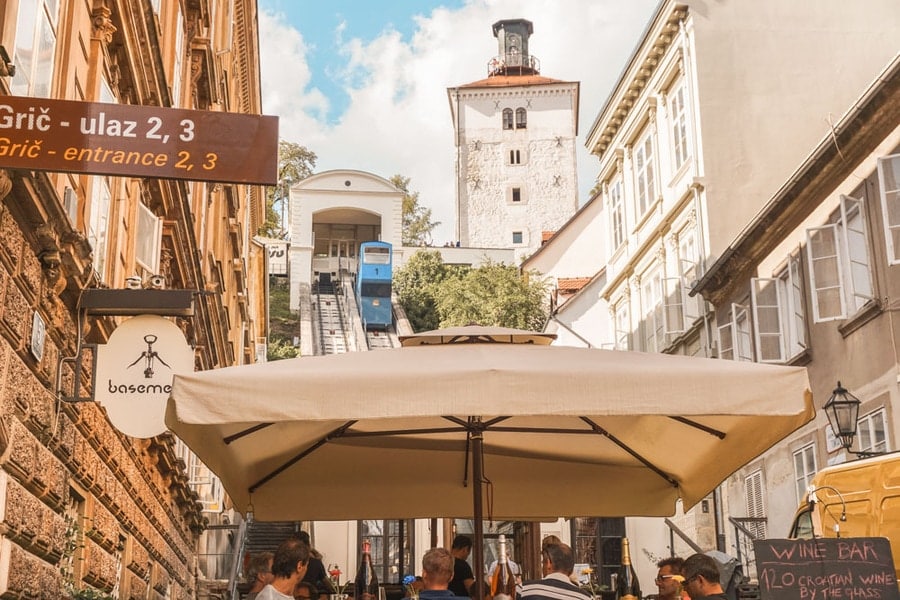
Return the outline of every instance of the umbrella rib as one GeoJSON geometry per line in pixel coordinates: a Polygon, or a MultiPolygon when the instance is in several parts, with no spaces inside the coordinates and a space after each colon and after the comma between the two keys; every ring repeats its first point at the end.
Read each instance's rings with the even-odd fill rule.
{"type": "Polygon", "coordinates": [[[708,433],[723,440],[726,436],[726,433],[699,423],[684,417],[676,416],[670,416],[669,418],[708,433]]]}
{"type": "Polygon", "coordinates": [[[226,446],[230,444],[234,441],[268,427],[275,423],[267,422],[269,423],[261,423],[254,426],[246,429],[234,434],[227,436],[222,439],[226,446]]]}
{"type": "Polygon", "coordinates": [[[660,469],[648,460],[626,445],[606,430],[589,418],[581,416],[580,419],[592,427],[593,431],[598,434],[605,436],[618,446],[668,482],[674,487],[678,487],[678,482],[666,473],[660,469]]]}
{"type": "Polygon", "coordinates": [[[311,446],[307,448],[259,480],[248,488],[250,495],[260,487],[280,474],[291,466],[328,442],[337,437],[341,437],[345,434],[347,429],[357,422],[357,420],[351,420],[330,432],[311,446]]]}
{"type": "Polygon", "coordinates": [[[489,431],[496,432],[532,433],[548,433],[579,434],[592,435],[598,432],[593,430],[581,429],[558,428],[546,427],[491,427],[489,431]]]}
{"type": "Polygon", "coordinates": [[[410,435],[423,434],[450,433],[461,432],[461,429],[454,427],[447,427],[443,428],[412,429],[396,430],[359,431],[347,431],[341,437],[348,438],[372,437],[383,436],[410,435]]]}

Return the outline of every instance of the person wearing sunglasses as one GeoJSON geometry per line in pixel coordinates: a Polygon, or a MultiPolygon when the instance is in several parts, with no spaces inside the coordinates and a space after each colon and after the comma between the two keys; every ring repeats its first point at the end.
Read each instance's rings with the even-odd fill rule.
{"type": "Polygon", "coordinates": [[[705,554],[697,553],[684,560],[683,570],[684,580],[683,586],[692,600],[708,599],[723,600],[728,600],[728,596],[724,592],[720,580],[720,570],[717,562],[711,557],[705,554]]]}
{"type": "Polygon", "coordinates": [[[655,580],[658,590],[658,600],[682,600],[687,597],[683,590],[683,570],[684,559],[679,557],[671,557],[659,561],[657,564],[658,572],[655,580]]]}

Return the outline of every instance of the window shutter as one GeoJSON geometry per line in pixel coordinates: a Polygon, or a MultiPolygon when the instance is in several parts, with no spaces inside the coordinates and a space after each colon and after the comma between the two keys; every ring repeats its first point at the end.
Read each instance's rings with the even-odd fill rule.
{"type": "Polygon", "coordinates": [[[881,206],[884,217],[885,237],[889,264],[900,264],[900,154],[878,158],[877,164],[881,206]]]}
{"type": "Polygon", "coordinates": [[[702,313],[701,307],[703,302],[702,298],[699,294],[693,297],[689,296],[689,291],[693,284],[697,279],[697,264],[694,260],[686,258],[681,258],[679,262],[682,277],[683,289],[683,297],[685,318],[688,323],[692,323],[699,318],[702,313]]]}
{"type": "Polygon", "coordinates": [[[853,310],[861,308],[865,303],[873,298],[873,292],[868,251],[868,243],[865,222],[864,204],[860,201],[852,197],[841,195],[842,237],[849,276],[845,281],[848,285],[849,301],[853,310]]]}
{"type": "Polygon", "coordinates": [[[719,341],[719,358],[726,360],[735,360],[734,355],[733,323],[729,317],[729,321],[725,324],[718,327],[719,341]]]}
{"type": "Polygon", "coordinates": [[[685,302],[681,278],[666,278],[662,281],[664,288],[663,292],[665,333],[683,333],[686,329],[687,325],[685,317],[685,302]]]}
{"type": "Polygon", "coordinates": [[[748,311],[746,306],[738,304],[732,304],[732,328],[734,343],[734,350],[735,360],[748,361],[753,362],[752,343],[752,334],[750,330],[748,311]]]}
{"type": "Polygon", "coordinates": [[[838,233],[836,223],[807,229],[807,252],[812,290],[812,303],[814,322],[821,322],[845,318],[847,314],[843,284],[842,267],[838,251],[838,233]]]}
{"type": "Polygon", "coordinates": [[[629,317],[627,305],[617,309],[615,316],[615,349],[620,350],[631,350],[632,344],[629,317]]]}
{"type": "Polygon", "coordinates": [[[758,362],[783,362],[785,358],[783,326],[781,321],[782,305],[778,285],[779,280],[771,278],[751,278],[751,304],[754,328],[754,338],[758,362]]]}
{"type": "MultiPolygon", "coordinates": [[[[747,510],[747,516],[757,518],[766,518],[764,496],[764,489],[761,470],[757,470],[750,475],[745,479],[747,510]]],[[[747,529],[751,531],[756,539],[766,538],[766,525],[763,521],[757,523],[747,523],[747,529]]]]}
{"type": "MultiPolygon", "coordinates": [[[[791,356],[808,347],[806,336],[806,323],[803,280],[800,268],[800,260],[796,257],[791,257],[789,263],[787,278],[787,294],[788,312],[790,320],[791,342],[788,355],[791,356]]],[[[788,330],[788,324],[785,324],[785,329],[788,330]]]]}
{"type": "Polygon", "coordinates": [[[162,229],[162,220],[142,203],[138,203],[137,222],[135,241],[135,261],[150,274],[158,274],[162,229]]]}

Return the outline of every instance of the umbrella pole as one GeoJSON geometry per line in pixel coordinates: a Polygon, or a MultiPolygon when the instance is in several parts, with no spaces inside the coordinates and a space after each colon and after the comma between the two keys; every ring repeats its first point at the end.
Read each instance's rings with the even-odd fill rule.
{"type": "Polygon", "coordinates": [[[474,524],[474,538],[473,545],[474,554],[473,563],[476,586],[476,592],[472,599],[477,600],[484,600],[483,594],[484,578],[483,543],[483,529],[482,478],[483,440],[481,430],[476,430],[471,434],[472,444],[473,478],[473,496],[474,508],[473,512],[474,524]]]}

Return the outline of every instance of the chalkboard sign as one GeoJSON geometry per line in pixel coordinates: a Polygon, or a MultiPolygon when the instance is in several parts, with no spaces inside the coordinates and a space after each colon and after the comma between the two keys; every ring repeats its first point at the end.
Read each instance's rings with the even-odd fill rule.
{"type": "Polygon", "coordinates": [[[805,540],[771,539],[753,540],[761,600],[900,600],[896,575],[889,541],[885,538],[818,538],[805,540]]]}

